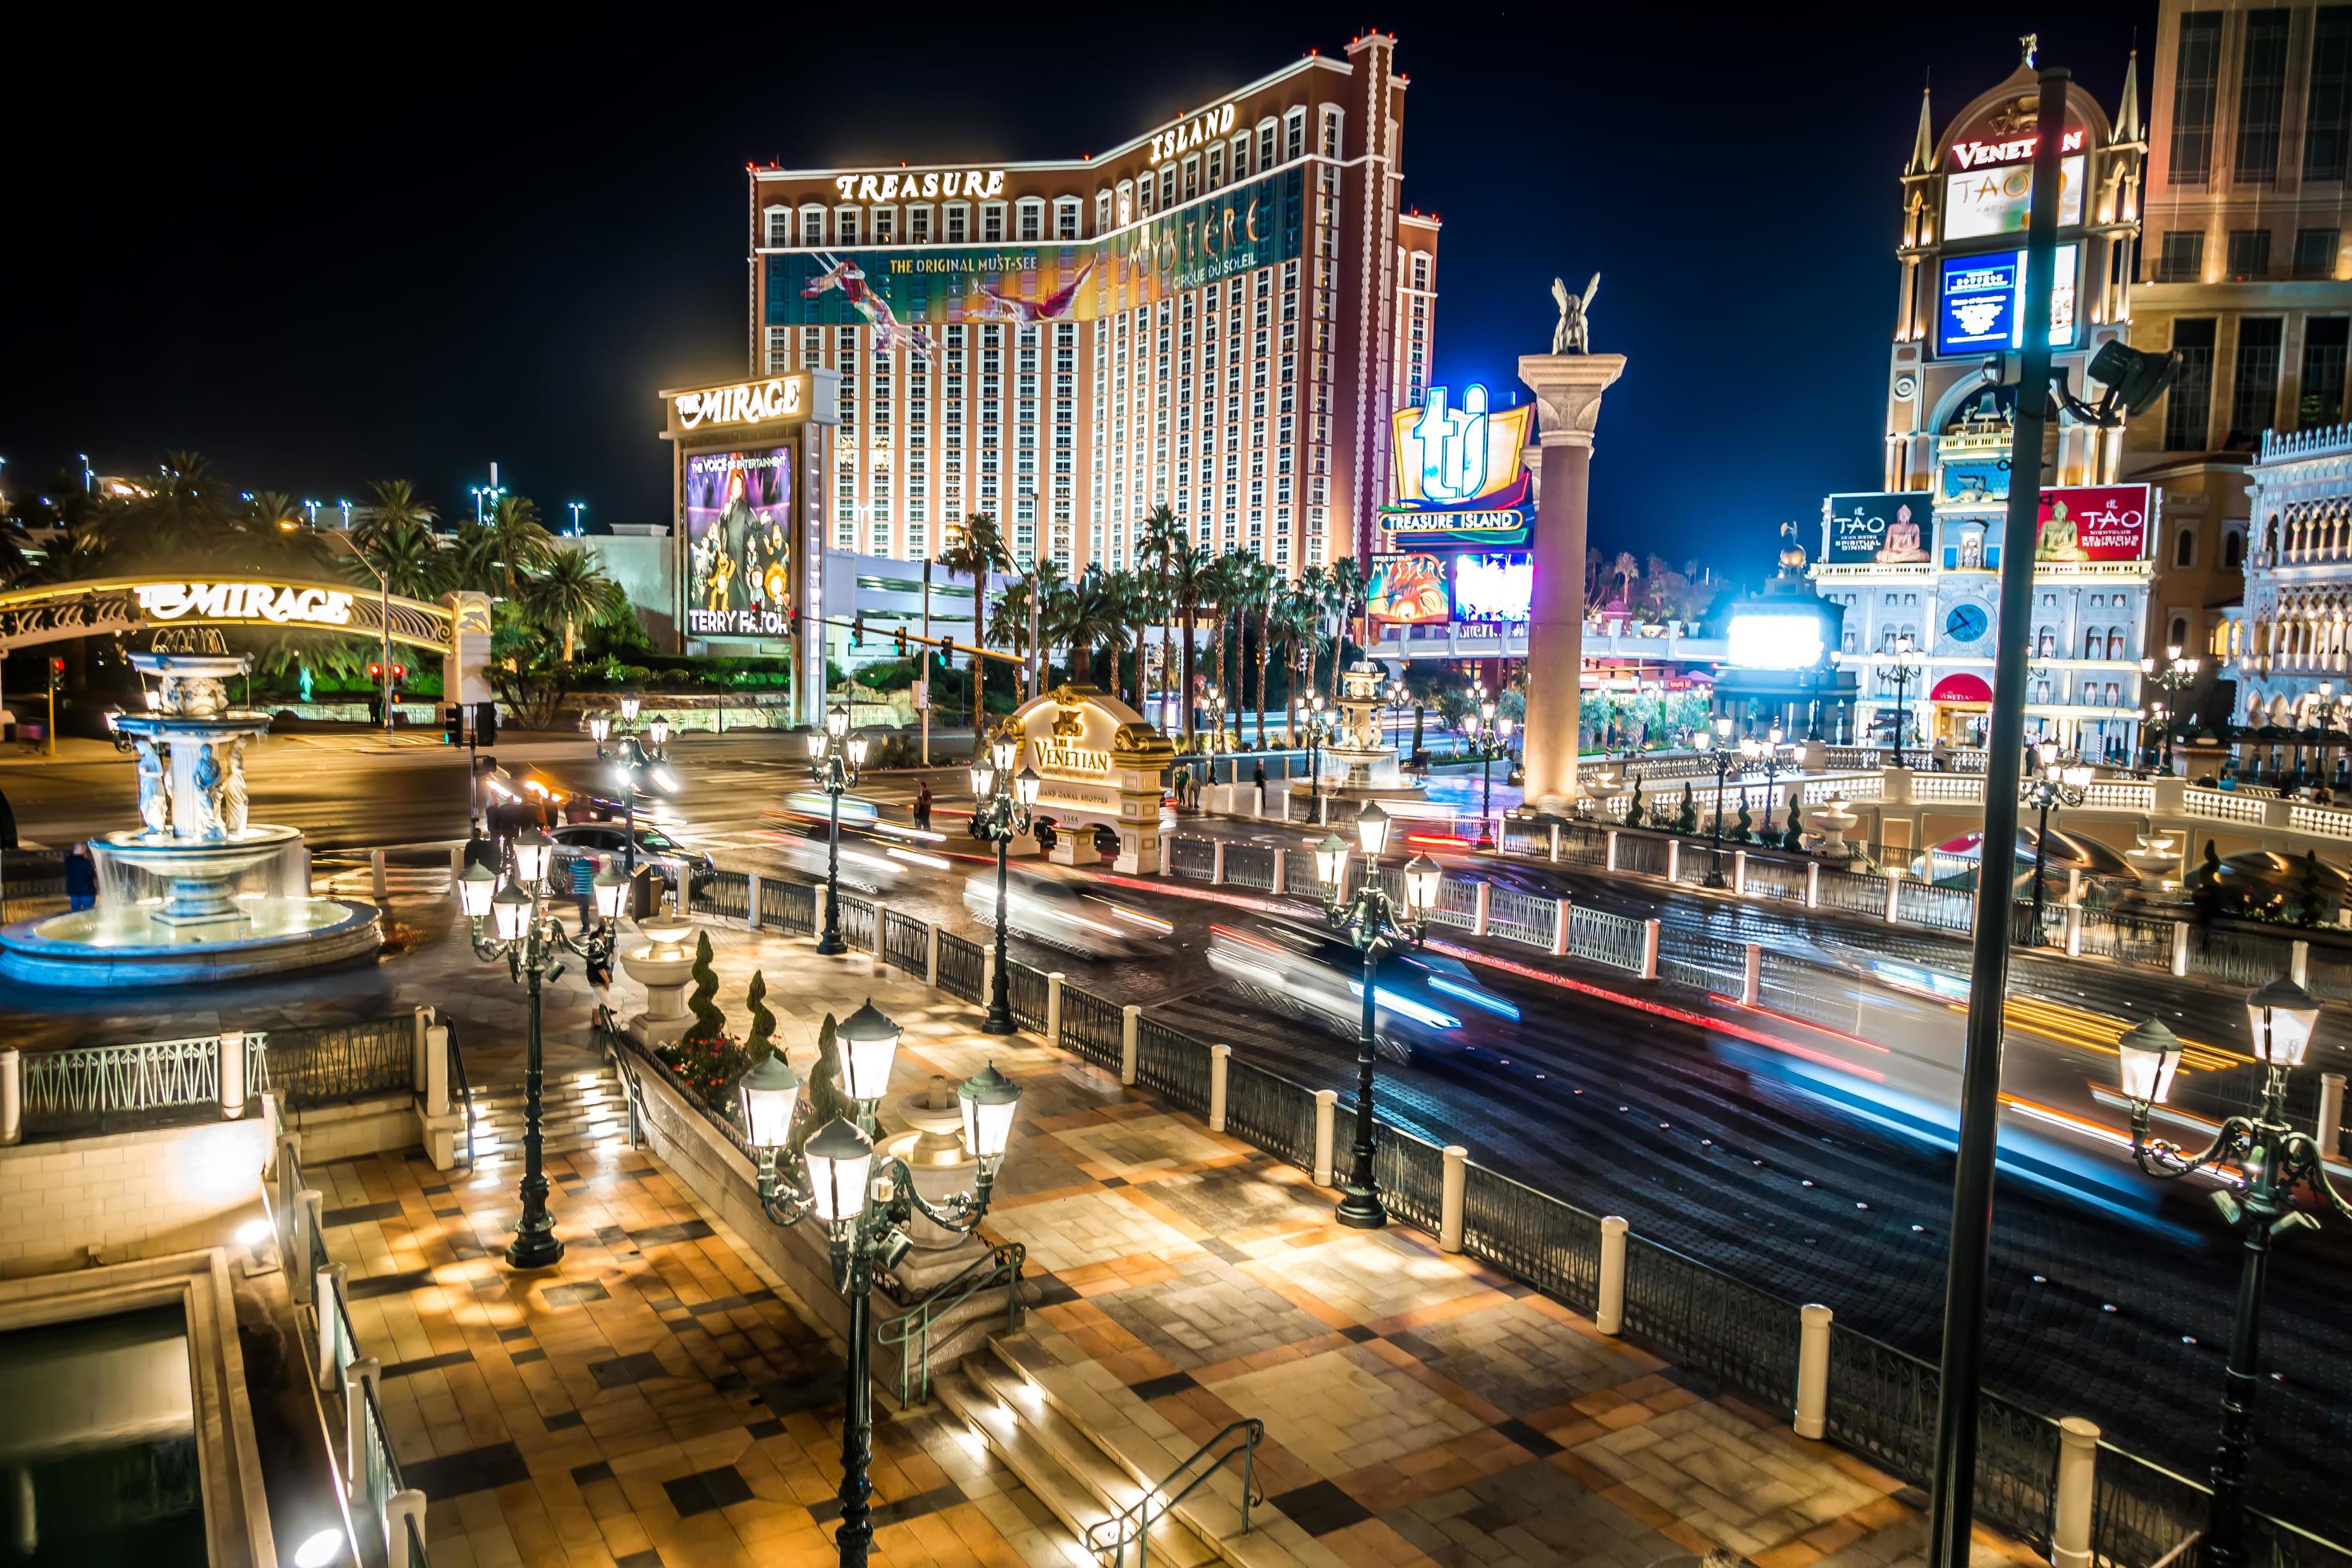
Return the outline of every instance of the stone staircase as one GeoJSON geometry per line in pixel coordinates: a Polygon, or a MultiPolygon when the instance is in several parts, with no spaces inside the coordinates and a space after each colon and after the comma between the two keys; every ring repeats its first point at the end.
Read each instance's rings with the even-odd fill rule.
{"type": "MultiPolygon", "coordinates": [[[[1110,1520],[1157,1486],[1198,1447],[1094,1363],[1056,1355],[1053,1330],[1040,1330],[997,1338],[937,1383],[936,1394],[1060,1521],[1078,1547],[1073,1561],[1133,1565],[1144,1556],[1131,1540],[1123,1552],[1085,1551],[1086,1531],[1110,1520]]],[[[1189,1568],[1222,1562],[1258,1568],[1297,1562],[1284,1538],[1305,1541],[1297,1527],[1258,1506],[1252,1509],[1250,1531],[1243,1532],[1239,1455],[1178,1503],[1156,1495],[1150,1508],[1149,1562],[1189,1568]]],[[[1173,1486],[1180,1492],[1197,1471],[1190,1468],[1173,1486]]]]}
{"type": "MultiPolygon", "coordinates": [[[[553,1153],[626,1142],[628,1125],[625,1092],[608,1060],[591,1072],[572,1070],[547,1073],[542,1088],[542,1133],[544,1152],[553,1153]]],[[[473,1096],[473,1139],[476,1163],[521,1160],[524,1126],[524,1089],[519,1082],[475,1086],[473,1096]]]]}

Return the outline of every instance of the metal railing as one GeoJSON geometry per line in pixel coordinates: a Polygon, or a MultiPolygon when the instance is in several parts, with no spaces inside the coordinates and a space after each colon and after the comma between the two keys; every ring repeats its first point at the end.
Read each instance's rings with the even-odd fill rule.
{"type": "Polygon", "coordinates": [[[1598,1217],[1473,1162],[1465,1169],[1463,1251],[1538,1288],[1580,1311],[1591,1313],[1597,1303],[1601,1230],[1598,1217]]]}
{"type": "Polygon", "coordinates": [[[1241,1533],[1251,1531],[1250,1510],[1265,1500],[1257,1489],[1254,1469],[1255,1449],[1265,1435],[1265,1423],[1260,1417],[1243,1417],[1226,1425],[1171,1469],[1160,1482],[1118,1513],[1087,1528],[1085,1544],[1099,1562],[1107,1559],[1111,1568],[1126,1568],[1131,1545],[1136,1568],[1147,1568],[1150,1529],[1239,1454],[1242,1476],[1241,1533]],[[1239,1446],[1218,1449],[1236,1431],[1244,1436],[1239,1446]],[[1189,1474],[1192,1478],[1171,1495],[1170,1489],[1189,1474]]]}
{"type": "Polygon", "coordinates": [[[814,885],[765,877],[761,889],[761,925],[789,934],[810,935],[814,931],[815,889],[814,885]]]}
{"type": "Polygon", "coordinates": [[[1797,1307],[1643,1237],[1628,1236],[1622,1319],[1626,1333],[1656,1347],[1676,1363],[1734,1387],[1784,1405],[1792,1403],[1801,1321],[1797,1307]]]}
{"type": "Polygon", "coordinates": [[[884,925],[882,956],[886,963],[899,969],[919,973],[928,971],[929,922],[894,910],[886,910],[884,925]]]}
{"type": "Polygon", "coordinates": [[[477,1160],[474,1102],[457,1026],[454,1021],[445,1026],[448,1072],[454,1100],[464,1120],[465,1136],[465,1165],[469,1171],[475,1168],[477,1160]]]}
{"type": "Polygon", "coordinates": [[[1746,944],[1685,931],[1663,931],[1658,958],[1659,979],[1706,993],[1740,996],[1744,984],[1746,944]]]}
{"type": "Polygon", "coordinates": [[[1042,1032],[1047,1025],[1047,980],[1044,973],[1028,964],[1007,959],[1008,1003],[1015,1021],[1023,1027],[1042,1032]]]}
{"type": "Polygon", "coordinates": [[[851,950],[868,952],[876,952],[875,907],[870,900],[852,895],[845,894],[840,897],[839,924],[843,939],[851,950]]]}
{"type": "Polygon", "coordinates": [[[1095,1065],[1116,1068],[1120,1065],[1123,1049],[1123,1008],[1079,987],[1065,984],[1062,994],[1059,1045],[1095,1065]]]}
{"type": "Polygon", "coordinates": [[[1568,952],[1572,956],[1639,973],[1643,968],[1645,931],[1643,921],[1576,905],[1570,905],[1568,952]]]}
{"type": "Polygon", "coordinates": [[[1169,866],[1174,875],[1191,879],[1208,879],[1214,874],[1215,843],[1208,838],[1183,837],[1169,840],[1169,866]]]}
{"type": "Polygon", "coordinates": [[[1558,930],[1560,904],[1557,898],[1526,893],[1495,885],[1489,889],[1488,932],[1529,945],[1549,949],[1553,944],[1558,930]]]}
{"type": "Polygon", "coordinates": [[[21,1064],[21,1107],[27,1135],[92,1121],[102,1126],[108,1117],[219,1103],[218,1037],[27,1052],[21,1064]]]}
{"type": "Polygon", "coordinates": [[[1312,1094],[1287,1079],[1238,1059],[1228,1060],[1226,1131],[1304,1170],[1312,1168],[1315,1144],[1315,1105],[1312,1094]]]}
{"type": "Polygon", "coordinates": [[[1228,883],[1261,890],[1271,890],[1274,886],[1274,868],[1281,852],[1278,847],[1230,842],[1225,854],[1224,877],[1228,883]]]}
{"type": "Polygon", "coordinates": [[[1198,1114],[1206,1112],[1209,1100],[1210,1055],[1207,1045],[1146,1015],[1138,1021],[1138,1081],[1162,1095],[1181,1109],[1198,1114]]]}
{"type": "Polygon", "coordinates": [[[687,897],[688,910],[692,914],[748,921],[750,917],[750,879],[748,873],[724,869],[707,871],[689,878],[687,897]]]}
{"type": "Polygon", "coordinates": [[[270,1084],[289,1109],[296,1110],[382,1094],[414,1091],[415,1063],[415,1014],[404,1013],[368,1020],[269,1030],[266,1034],[270,1084]]]}
{"type": "Polygon", "coordinates": [[[983,1002],[982,992],[985,976],[986,951],[981,943],[942,930],[939,938],[939,988],[967,1002],[983,1002]]]}
{"type": "Polygon", "coordinates": [[[1018,1243],[999,1244],[911,1306],[902,1316],[883,1321],[876,1331],[876,1342],[898,1348],[900,1363],[900,1405],[927,1403],[931,1386],[930,1351],[934,1321],[981,1291],[1003,1283],[1007,1290],[1005,1333],[1018,1332],[1022,1313],[1020,1288],[1025,1258],[1025,1247],[1018,1243]]]}

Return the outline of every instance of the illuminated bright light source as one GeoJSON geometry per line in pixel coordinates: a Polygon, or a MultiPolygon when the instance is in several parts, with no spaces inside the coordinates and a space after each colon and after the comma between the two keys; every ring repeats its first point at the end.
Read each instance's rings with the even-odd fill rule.
{"type": "Polygon", "coordinates": [[[1771,615],[1746,614],[1735,616],[1728,629],[1728,663],[1737,667],[1772,669],[1792,669],[1814,667],[1821,659],[1824,647],[1820,619],[1812,615],[1771,615]]]}
{"type": "Polygon", "coordinates": [[[241,1226],[235,1234],[235,1239],[240,1245],[249,1249],[257,1247],[270,1238],[273,1233],[269,1220],[257,1217],[241,1226]]]}
{"type": "Polygon", "coordinates": [[[292,1560],[297,1568],[324,1568],[341,1560],[345,1553],[345,1537],[341,1530],[330,1528],[316,1532],[303,1541],[296,1550],[292,1560]]]}
{"type": "MultiPolygon", "coordinates": [[[[1459,1028],[1461,1021],[1458,1017],[1404,996],[1386,987],[1376,987],[1375,1005],[1432,1027],[1447,1029],[1459,1028]]],[[[1350,980],[1349,994],[1360,998],[1362,994],[1361,981],[1350,980]]]]}
{"type": "Polygon", "coordinates": [[[945,857],[922,853],[895,845],[886,847],[885,853],[887,857],[934,869],[948,869],[951,864],[945,857]]]}
{"type": "Polygon", "coordinates": [[[1164,934],[1171,933],[1173,930],[1172,922],[1123,905],[1108,902],[1106,907],[1123,918],[1164,934]]]}
{"type": "Polygon", "coordinates": [[[1520,1018],[1521,1011],[1517,1006],[1500,998],[1444,977],[1432,975],[1428,983],[1432,988],[1458,997],[1478,1007],[1515,1020],[1520,1018]]]}

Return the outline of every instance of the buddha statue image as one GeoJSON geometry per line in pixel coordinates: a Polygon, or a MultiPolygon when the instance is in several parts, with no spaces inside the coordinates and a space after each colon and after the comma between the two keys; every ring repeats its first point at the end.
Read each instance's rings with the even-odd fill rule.
{"type": "Polygon", "coordinates": [[[2078,529],[2063,500],[2053,500],[2049,515],[2041,524],[2037,542],[2036,560],[2049,562],[2084,562],[2091,558],[2079,542],[2078,529]]]}
{"type": "Polygon", "coordinates": [[[1930,558],[1923,546],[1920,528],[1906,502],[1898,508],[1895,519],[1887,524],[1884,543],[1875,557],[1878,563],[1924,563],[1930,558]]]}

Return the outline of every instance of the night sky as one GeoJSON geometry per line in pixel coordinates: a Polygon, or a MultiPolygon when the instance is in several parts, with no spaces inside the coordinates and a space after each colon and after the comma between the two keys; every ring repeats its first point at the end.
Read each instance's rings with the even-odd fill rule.
{"type": "Polygon", "coordinates": [[[1336,53],[1368,23],[1394,30],[1411,86],[1403,136],[1406,202],[1441,214],[1437,379],[1510,388],[1515,355],[1549,345],[1551,276],[1604,276],[1593,313],[1595,347],[1631,358],[1601,417],[1592,501],[1593,542],[1757,574],[1784,519],[1815,519],[1822,492],[1877,485],[1901,164],[1910,150],[1922,74],[1932,70],[1938,122],[2015,67],[2017,34],[2039,26],[2044,61],[2068,64],[2112,111],[2133,34],[2153,38],[2155,5],[2077,4],[2049,12],[2011,5],[1856,10],[1857,23],[1769,6],[1729,26],[1696,7],[1656,5],[1617,19],[1548,7],[1109,6],[922,12],[909,6],[635,12],[625,26],[466,20],[464,32],[368,37],[347,53],[305,52],[285,33],[142,21],[135,49],[95,37],[19,58],[9,87],[0,436],[12,495],[88,453],[100,472],[137,472],[173,447],[203,450],[243,486],[331,500],[383,476],[410,477],[454,513],[491,461],[556,522],[581,499],[592,522],[663,520],[670,493],[655,388],[742,373],[746,161],[800,166],[1062,157],[1108,147],[1318,48],[1336,53]]]}

